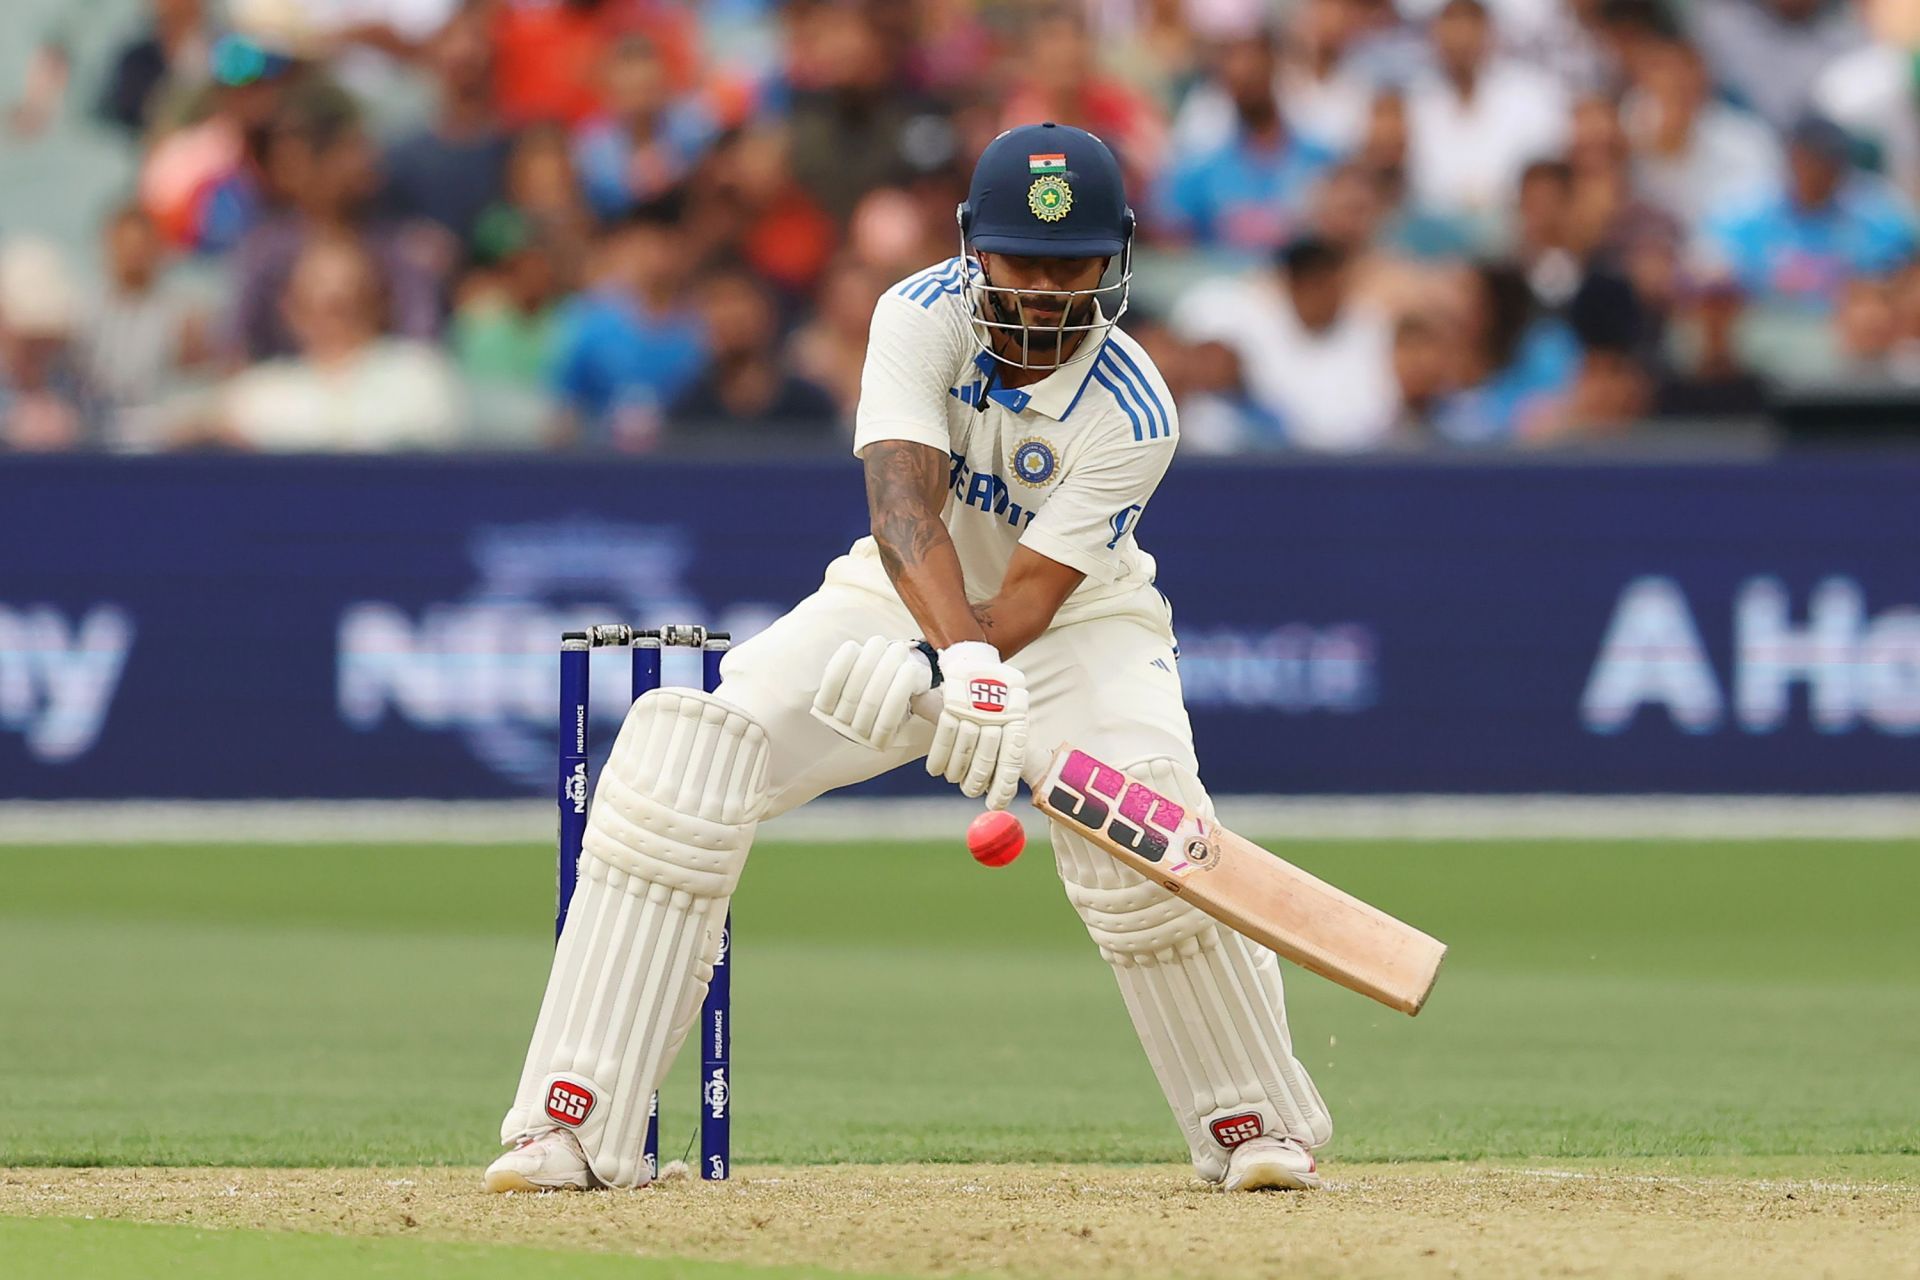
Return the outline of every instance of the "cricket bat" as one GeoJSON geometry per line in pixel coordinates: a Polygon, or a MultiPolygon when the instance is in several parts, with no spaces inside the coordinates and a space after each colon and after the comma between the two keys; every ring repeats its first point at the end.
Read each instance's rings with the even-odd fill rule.
{"type": "Polygon", "coordinates": [[[1409,1015],[1417,1014],[1427,999],[1447,948],[1443,943],[1302,870],[1185,807],[1123,771],[1069,746],[1058,749],[1041,784],[1032,791],[1035,805],[1050,818],[1073,827],[1113,857],[1238,932],[1312,972],[1409,1015]]]}

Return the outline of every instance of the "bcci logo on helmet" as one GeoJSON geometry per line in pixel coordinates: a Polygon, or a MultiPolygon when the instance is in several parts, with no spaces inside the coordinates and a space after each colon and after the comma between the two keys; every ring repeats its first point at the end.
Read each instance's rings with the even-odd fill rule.
{"type": "Polygon", "coordinates": [[[717,1120],[727,1118],[729,1095],[725,1067],[714,1067],[710,1076],[703,1086],[703,1099],[710,1117],[717,1120]]]}
{"type": "Polygon", "coordinates": [[[1066,217],[1072,207],[1073,197],[1071,188],[1064,177],[1049,174],[1036,179],[1028,190],[1028,207],[1035,217],[1045,222],[1056,222],[1066,217]]]}

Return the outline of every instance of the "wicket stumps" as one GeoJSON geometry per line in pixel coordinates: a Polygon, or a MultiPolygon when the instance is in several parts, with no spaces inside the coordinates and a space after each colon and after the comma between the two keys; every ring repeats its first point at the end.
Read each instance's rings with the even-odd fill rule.
{"type": "MultiPolygon", "coordinates": [[[[559,722],[559,826],[555,938],[562,933],[575,887],[591,792],[589,753],[590,654],[596,648],[625,648],[631,651],[631,700],[661,687],[664,648],[692,648],[702,651],[702,688],[711,693],[720,683],[720,662],[730,643],[729,634],[687,624],[642,630],[622,624],[605,624],[562,635],[559,722]]],[[[719,950],[702,1010],[700,1092],[701,1178],[711,1181],[730,1176],[731,913],[724,921],[719,950]]],[[[651,1097],[644,1155],[651,1176],[658,1176],[659,1094],[651,1097]]]]}

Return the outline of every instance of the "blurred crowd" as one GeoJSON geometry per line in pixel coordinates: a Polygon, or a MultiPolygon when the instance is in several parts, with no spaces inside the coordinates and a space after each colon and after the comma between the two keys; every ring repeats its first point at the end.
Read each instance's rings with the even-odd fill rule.
{"type": "Polygon", "coordinates": [[[150,0],[100,83],[80,83],[56,38],[40,50],[7,119],[17,138],[77,109],[110,123],[137,148],[137,180],[100,222],[91,262],[24,234],[0,241],[0,448],[254,449],[842,447],[850,424],[873,301],[894,280],[959,251],[953,211],[980,147],[1010,124],[1049,119],[1091,128],[1122,156],[1141,226],[1130,330],[1151,349],[1181,403],[1187,448],[1218,452],[1518,444],[1596,438],[1672,420],[1756,419],[1787,388],[1920,384],[1920,288],[1914,204],[1920,185],[1920,5],[1888,0],[536,0],[150,0]]]}

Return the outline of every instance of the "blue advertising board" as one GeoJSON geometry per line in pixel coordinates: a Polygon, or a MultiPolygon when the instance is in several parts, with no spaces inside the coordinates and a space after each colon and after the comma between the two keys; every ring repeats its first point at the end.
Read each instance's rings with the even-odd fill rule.
{"type": "MultiPolygon", "coordinates": [[[[1207,780],[1216,792],[1875,792],[1915,790],[1920,764],[1920,459],[1830,457],[1715,464],[1177,464],[1140,523],[1175,611],[1185,683],[1207,780]]],[[[0,797],[498,797],[548,793],[554,780],[557,633],[587,621],[703,621],[748,635],[804,595],[866,524],[858,465],[846,458],[741,463],[538,459],[286,459],[187,456],[144,459],[13,458],[0,467],[0,797]]],[[[610,735],[625,685],[611,666],[596,682],[596,714],[610,735]]],[[[873,783],[879,791],[925,790],[917,769],[873,783]]],[[[669,659],[668,681],[697,681],[669,659]]]]}

